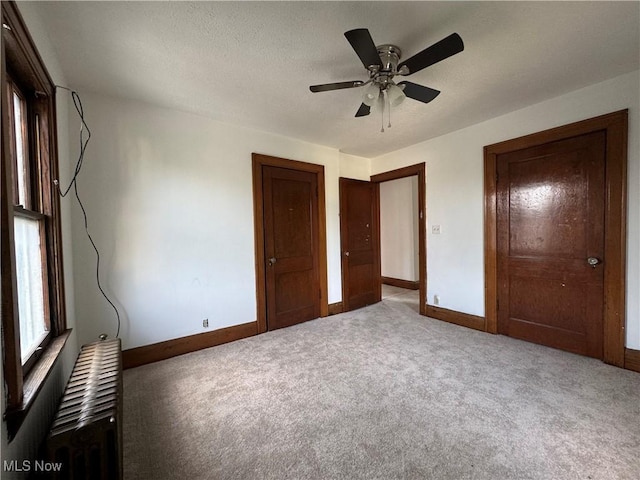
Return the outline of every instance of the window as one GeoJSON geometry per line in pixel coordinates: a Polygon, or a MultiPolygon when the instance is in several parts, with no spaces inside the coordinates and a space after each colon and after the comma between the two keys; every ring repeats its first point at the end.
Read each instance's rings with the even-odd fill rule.
{"type": "Polygon", "coordinates": [[[61,237],[58,191],[54,181],[58,175],[56,145],[54,86],[13,2],[2,2],[3,64],[2,69],[2,182],[0,186],[2,215],[1,228],[2,305],[3,365],[4,377],[7,388],[7,408],[6,415],[10,436],[15,433],[43,383],[66,339],[66,329],[62,275],[61,237]]]}
{"type": "Polygon", "coordinates": [[[48,290],[47,234],[45,225],[47,217],[44,211],[41,192],[46,188],[39,172],[43,172],[42,157],[38,154],[41,148],[38,124],[40,119],[38,114],[30,116],[25,94],[10,80],[6,81],[7,103],[9,110],[9,143],[11,175],[13,190],[13,217],[15,272],[21,359],[22,373],[27,373],[50,338],[50,320],[48,305],[48,290]],[[32,121],[34,128],[30,128],[32,121]]]}

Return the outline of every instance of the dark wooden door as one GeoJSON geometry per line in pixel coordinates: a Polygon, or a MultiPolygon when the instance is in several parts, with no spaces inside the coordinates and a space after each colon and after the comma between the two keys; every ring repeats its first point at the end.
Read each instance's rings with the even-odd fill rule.
{"type": "Polygon", "coordinates": [[[499,155],[497,159],[498,182],[497,187],[498,310],[498,332],[521,339],[597,358],[603,357],[603,286],[605,178],[605,133],[597,132],[590,134],[499,155]]]}
{"type": "Polygon", "coordinates": [[[379,222],[379,184],[370,182],[340,178],[340,222],[342,259],[343,311],[348,311],[381,301],[380,243],[379,222]]]}
{"type": "Polygon", "coordinates": [[[263,165],[264,218],[267,321],[267,329],[271,330],[296,324],[320,317],[320,295],[318,253],[318,203],[317,176],[313,173],[263,165]]]}

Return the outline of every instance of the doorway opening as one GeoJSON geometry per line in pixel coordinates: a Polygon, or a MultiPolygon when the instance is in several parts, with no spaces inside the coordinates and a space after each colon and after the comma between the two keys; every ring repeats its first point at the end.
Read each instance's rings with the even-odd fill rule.
{"type": "Polygon", "coordinates": [[[426,268],[426,215],[425,211],[426,195],[426,165],[422,163],[371,176],[371,182],[378,184],[380,191],[381,272],[382,296],[387,296],[410,304],[422,315],[426,315],[426,289],[427,285],[426,268]]]}
{"type": "Polygon", "coordinates": [[[418,179],[417,175],[380,182],[380,244],[382,295],[382,299],[392,302],[401,302],[419,313],[419,240],[418,179]]]}
{"type": "MultiPolygon", "coordinates": [[[[411,203],[405,206],[408,216],[417,215],[417,272],[418,310],[421,315],[426,315],[426,223],[425,206],[426,184],[426,165],[422,163],[371,176],[369,181],[340,178],[340,223],[342,278],[342,311],[348,311],[378,302],[382,299],[382,285],[380,244],[380,187],[383,183],[403,179],[409,179],[408,187],[412,188],[411,178],[416,177],[417,191],[415,196],[411,192],[411,203]],[[417,202],[417,207],[413,207],[413,201],[417,202]]],[[[416,281],[397,282],[403,287],[410,285],[415,289],[416,281]]],[[[413,236],[414,228],[410,223],[404,227],[410,230],[409,236],[413,236]]],[[[393,277],[387,277],[385,282],[394,282],[393,277]]]]}

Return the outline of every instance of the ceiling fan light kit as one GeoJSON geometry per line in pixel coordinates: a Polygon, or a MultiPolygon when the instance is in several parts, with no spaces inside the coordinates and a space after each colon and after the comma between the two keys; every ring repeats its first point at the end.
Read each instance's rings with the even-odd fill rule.
{"type": "Polygon", "coordinates": [[[399,105],[403,102],[406,97],[404,93],[402,88],[394,84],[390,84],[386,89],[387,95],[389,99],[390,106],[395,107],[399,105]]]}
{"type": "Polygon", "coordinates": [[[345,36],[360,59],[369,76],[367,82],[359,80],[309,86],[310,90],[315,93],[333,90],[366,86],[362,99],[362,103],[355,116],[359,117],[369,115],[372,108],[379,108],[384,116],[385,103],[390,115],[390,108],[399,106],[406,97],[425,103],[432,101],[441,91],[407,81],[403,81],[396,84],[393,79],[396,76],[408,76],[464,50],[464,45],[460,36],[455,32],[442,40],[400,63],[402,53],[399,47],[389,44],[380,45],[376,47],[368,30],[363,28],[346,31],[345,36]]]}
{"type": "Polygon", "coordinates": [[[361,102],[370,107],[372,107],[377,103],[380,96],[381,92],[377,85],[371,83],[366,89],[361,102]]]}

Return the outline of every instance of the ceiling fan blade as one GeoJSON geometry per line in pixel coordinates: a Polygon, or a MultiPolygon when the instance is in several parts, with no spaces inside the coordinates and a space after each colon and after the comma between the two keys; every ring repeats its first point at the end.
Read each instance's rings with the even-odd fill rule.
{"type": "Polygon", "coordinates": [[[370,114],[370,107],[362,103],[360,107],[355,115],[355,117],[359,117],[366,116],[370,114]]]}
{"type": "Polygon", "coordinates": [[[415,73],[427,67],[445,59],[464,50],[464,45],[462,39],[457,33],[454,33],[420,52],[399,64],[398,69],[405,65],[409,70],[409,74],[415,73]]]}
{"type": "Polygon", "coordinates": [[[378,65],[381,69],[383,66],[377,51],[376,45],[373,41],[368,29],[361,28],[345,32],[345,36],[360,59],[365,67],[366,69],[371,65],[378,65]]]}
{"type": "Polygon", "coordinates": [[[404,86],[404,94],[408,97],[420,101],[424,103],[428,103],[437,97],[441,92],[437,90],[417,84],[410,82],[404,81],[397,84],[399,86],[404,86]]]}
{"type": "Polygon", "coordinates": [[[365,82],[359,80],[355,81],[352,81],[333,83],[309,86],[310,91],[315,93],[320,92],[342,89],[358,87],[364,85],[365,82]]]}

